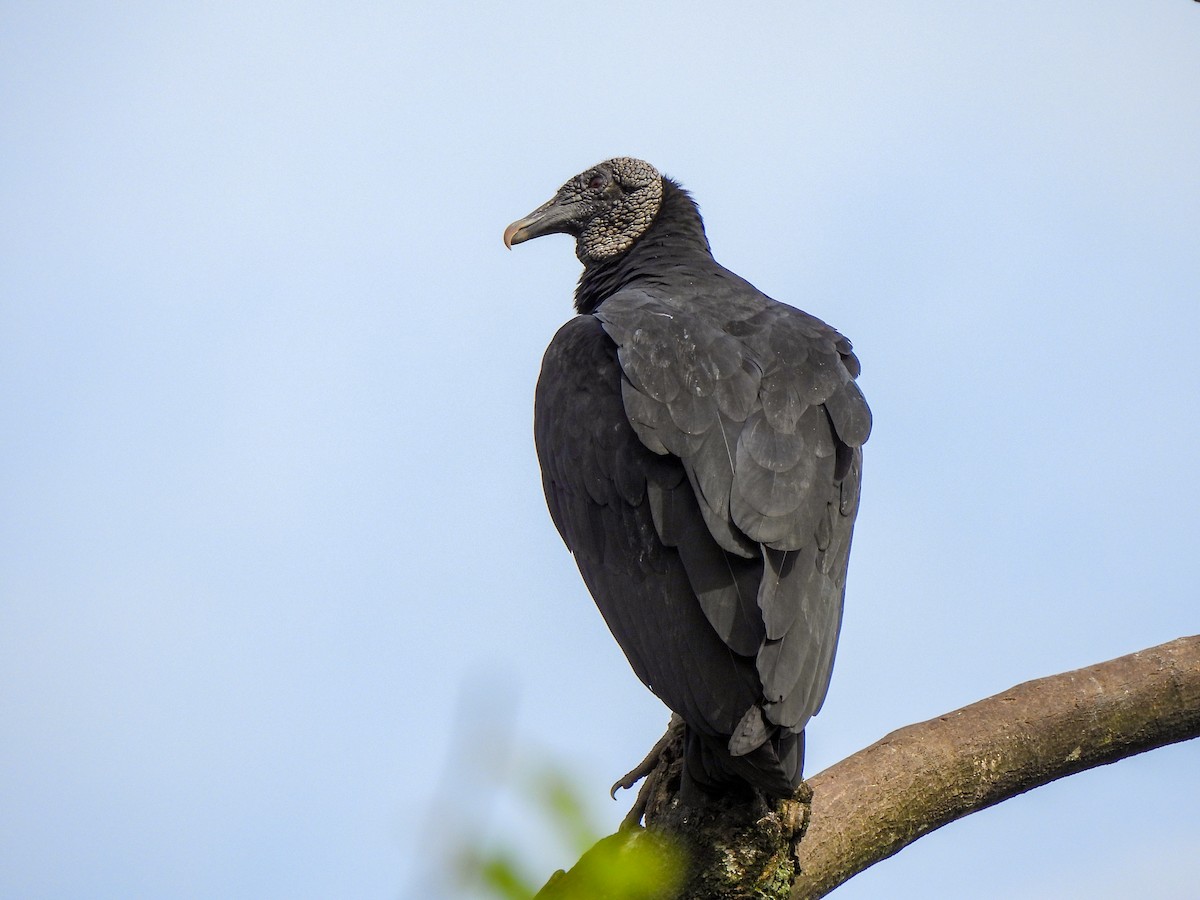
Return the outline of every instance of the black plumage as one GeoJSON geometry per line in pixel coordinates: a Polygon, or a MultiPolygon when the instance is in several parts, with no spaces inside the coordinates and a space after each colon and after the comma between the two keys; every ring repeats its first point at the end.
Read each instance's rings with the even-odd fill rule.
{"type": "Polygon", "coordinates": [[[852,528],[858,504],[862,451],[872,425],[869,409],[855,382],[860,368],[849,341],[814,316],[773,300],[713,260],[697,206],[681,187],[641,160],[617,157],[590,169],[565,184],[554,198],[504,232],[508,246],[549,233],[571,234],[584,267],[575,295],[576,316],[562,327],[545,353],[535,399],[535,438],[549,510],[592,595],[636,673],[685,722],[686,773],[700,787],[717,791],[744,782],[773,795],[788,795],[801,778],[804,727],[825,698],[840,625],[852,528]]]}

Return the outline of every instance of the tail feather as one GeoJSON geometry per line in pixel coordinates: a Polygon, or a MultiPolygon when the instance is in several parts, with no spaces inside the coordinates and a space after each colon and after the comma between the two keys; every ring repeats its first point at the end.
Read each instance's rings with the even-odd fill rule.
{"type": "Polygon", "coordinates": [[[781,729],[758,748],[744,755],[732,757],[726,745],[718,739],[707,737],[687,728],[685,739],[684,776],[708,794],[729,792],[747,784],[771,796],[780,797],[790,796],[801,782],[804,751],[804,734],[781,729]]]}

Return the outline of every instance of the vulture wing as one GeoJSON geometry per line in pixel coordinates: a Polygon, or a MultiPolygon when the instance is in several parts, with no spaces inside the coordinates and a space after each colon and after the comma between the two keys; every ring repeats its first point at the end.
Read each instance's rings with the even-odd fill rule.
{"type": "Polygon", "coordinates": [[[774,792],[786,793],[800,774],[800,733],[826,693],[839,628],[849,546],[861,470],[861,446],[870,430],[870,413],[853,380],[858,367],[847,340],[813,317],[771,300],[729,272],[710,292],[680,299],[688,292],[623,290],[608,298],[593,315],[578,316],[562,328],[547,351],[536,397],[535,434],[550,511],[606,620],[638,676],[697,732],[703,746],[689,749],[693,774],[718,782],[733,774],[774,792]]]}

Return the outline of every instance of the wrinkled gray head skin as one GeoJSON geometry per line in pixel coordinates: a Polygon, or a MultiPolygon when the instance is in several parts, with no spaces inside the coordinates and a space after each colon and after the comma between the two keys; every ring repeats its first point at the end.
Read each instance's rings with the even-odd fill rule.
{"type": "Polygon", "coordinates": [[[647,162],[629,157],[616,157],[592,167],[566,182],[550,200],[525,217],[509,225],[503,236],[507,247],[547,234],[565,233],[576,237],[576,255],[584,264],[611,259],[627,251],[652,223],[660,207],[663,193],[662,175],[647,162]]]}

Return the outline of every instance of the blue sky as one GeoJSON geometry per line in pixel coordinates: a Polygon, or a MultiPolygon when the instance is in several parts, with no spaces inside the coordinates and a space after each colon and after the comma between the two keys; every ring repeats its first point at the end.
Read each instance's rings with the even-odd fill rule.
{"type": "MultiPolygon", "coordinates": [[[[31,898],[450,897],[444,862],[463,839],[515,846],[547,874],[570,860],[519,799],[523,773],[551,763],[569,771],[602,827],[613,828],[628,804],[608,801],[606,788],[658,738],[668,714],[627,669],[545,513],[531,437],[532,392],[543,348],[568,314],[578,264],[565,237],[503,250],[500,232],[582,168],[613,155],[640,155],[685,183],[701,203],[716,257],[773,296],[824,317],[854,340],[874,418],[838,662],[826,707],[808,730],[812,774],[896,728],[1036,678],[1197,632],[1200,284],[1200,4],[1182,0],[1043,3],[475,5],[8,2],[0,6],[0,746],[0,895],[31,898]]],[[[945,828],[845,886],[838,897],[1189,897],[1194,888],[1199,749],[1183,744],[1067,780],[945,828]]]]}

